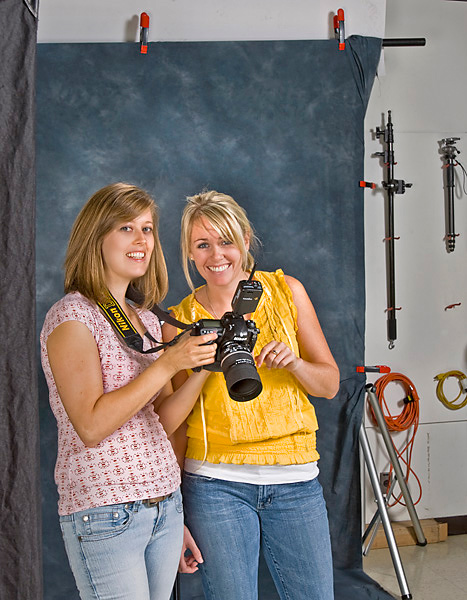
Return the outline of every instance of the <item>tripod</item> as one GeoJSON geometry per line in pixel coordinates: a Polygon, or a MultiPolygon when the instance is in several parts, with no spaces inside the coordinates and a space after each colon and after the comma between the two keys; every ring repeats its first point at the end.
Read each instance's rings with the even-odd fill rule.
{"type": "MultiPolygon", "coordinates": [[[[363,536],[362,543],[364,543],[373,528],[373,536],[369,545],[374,537],[380,519],[382,523],[396,574],[401,594],[402,600],[409,600],[413,597],[410,592],[393,531],[392,530],[387,509],[387,502],[382,493],[375,464],[364,425],[362,420],[359,435],[359,440],[378,508],[363,536]]],[[[371,384],[367,384],[365,388],[385,444],[395,476],[388,498],[397,479],[417,537],[417,544],[423,546],[427,543],[418,518],[415,508],[384,420],[380,405],[377,400],[375,387],[371,384]]],[[[368,554],[368,546],[363,553],[368,554]]]]}

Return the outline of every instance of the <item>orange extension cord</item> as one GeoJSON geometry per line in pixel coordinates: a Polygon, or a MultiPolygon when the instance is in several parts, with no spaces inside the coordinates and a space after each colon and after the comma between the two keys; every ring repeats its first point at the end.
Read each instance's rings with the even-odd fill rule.
{"type": "MultiPolygon", "coordinates": [[[[407,468],[405,479],[407,483],[411,472],[417,481],[419,491],[419,495],[414,505],[420,501],[422,496],[422,488],[421,483],[418,477],[411,467],[413,447],[419,423],[419,397],[416,388],[409,378],[402,374],[391,372],[380,377],[375,383],[376,394],[388,430],[391,431],[401,432],[413,428],[408,441],[402,449],[398,450],[393,443],[394,448],[399,460],[403,462],[407,468]],[[384,391],[387,385],[392,382],[396,382],[401,384],[405,391],[406,395],[406,399],[404,402],[404,407],[399,415],[391,415],[384,396],[384,391]]],[[[404,502],[401,501],[402,493],[397,497],[392,494],[394,501],[388,504],[389,507],[393,506],[398,503],[405,506],[404,502]]],[[[369,406],[370,412],[373,422],[377,424],[376,418],[370,404],[369,406]]],[[[391,483],[393,468],[391,464],[389,480],[391,483]]],[[[389,490],[390,482],[387,490],[389,490]]]]}

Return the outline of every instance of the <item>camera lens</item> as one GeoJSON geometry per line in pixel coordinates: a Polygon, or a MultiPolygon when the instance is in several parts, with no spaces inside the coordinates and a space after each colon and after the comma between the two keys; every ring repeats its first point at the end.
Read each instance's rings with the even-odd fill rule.
{"type": "Polygon", "coordinates": [[[221,364],[229,395],[233,400],[242,402],[251,400],[258,396],[262,390],[262,385],[252,354],[237,346],[238,349],[231,349],[224,357],[221,364]]]}

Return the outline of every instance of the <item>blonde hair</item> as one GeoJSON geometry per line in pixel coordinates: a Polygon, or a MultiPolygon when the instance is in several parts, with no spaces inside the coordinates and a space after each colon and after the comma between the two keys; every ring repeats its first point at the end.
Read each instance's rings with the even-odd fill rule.
{"type": "Polygon", "coordinates": [[[213,190],[203,192],[187,198],[187,202],[184,209],[181,220],[181,250],[183,271],[190,288],[194,289],[190,271],[190,252],[192,228],[195,221],[205,217],[220,236],[231,242],[240,250],[242,257],[242,267],[244,271],[251,271],[255,262],[251,253],[247,248],[244,241],[248,241],[251,249],[255,249],[260,244],[248,219],[246,212],[231,196],[213,190]]]}
{"type": "Polygon", "coordinates": [[[108,291],[105,280],[102,247],[104,237],[121,223],[133,220],[149,209],[153,220],[154,249],[146,273],[132,282],[133,287],[141,293],[143,298],[137,305],[146,308],[150,308],[161,301],[167,293],[168,289],[167,269],[158,234],[158,209],[152,197],[145,191],[134,185],[118,182],[109,185],[97,191],[85,204],[75,220],[70,236],[64,265],[65,271],[65,293],[77,291],[96,303],[106,301],[108,291]]]}

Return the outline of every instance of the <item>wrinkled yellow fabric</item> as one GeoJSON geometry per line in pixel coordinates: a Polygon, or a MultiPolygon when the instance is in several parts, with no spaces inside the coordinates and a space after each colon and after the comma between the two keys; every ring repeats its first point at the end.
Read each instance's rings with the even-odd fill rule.
{"type": "MultiPolygon", "coordinates": [[[[187,457],[212,463],[255,464],[301,464],[317,460],[319,455],[316,449],[316,432],[318,426],[314,408],[303,389],[292,374],[284,369],[271,369],[263,366],[258,370],[264,389],[257,398],[246,402],[236,402],[229,397],[222,373],[211,373],[203,388],[203,405],[198,401],[188,419],[188,440],[187,457]],[[203,429],[203,409],[206,423],[207,449],[203,429]]],[[[273,273],[258,271],[254,277],[262,283],[263,295],[257,308],[252,317],[260,331],[253,354],[259,354],[262,347],[272,340],[285,342],[299,356],[297,337],[297,315],[291,292],[281,269],[273,273]]],[[[191,293],[177,306],[171,308],[176,318],[184,322],[193,322],[203,318],[213,318],[195,298],[195,293],[191,293]]]]}

